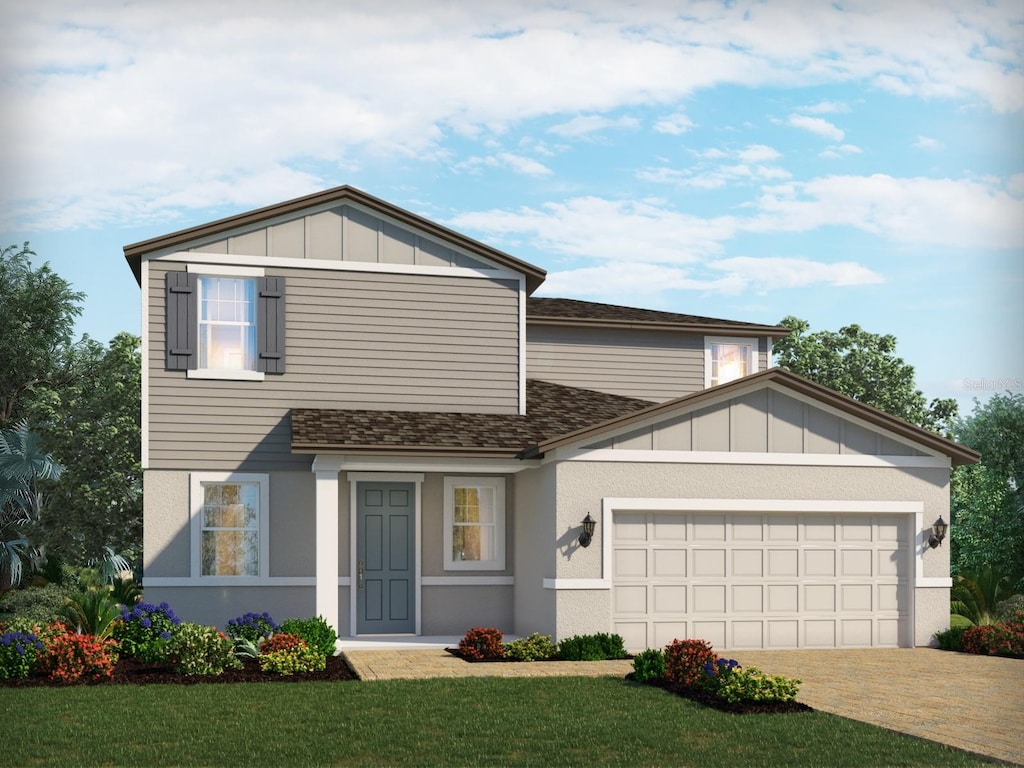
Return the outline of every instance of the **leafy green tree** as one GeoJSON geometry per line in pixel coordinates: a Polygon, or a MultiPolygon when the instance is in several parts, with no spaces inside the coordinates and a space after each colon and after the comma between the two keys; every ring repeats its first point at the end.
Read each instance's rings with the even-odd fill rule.
{"type": "Polygon", "coordinates": [[[911,423],[939,432],[948,433],[957,414],[956,401],[950,398],[932,400],[930,404],[915,385],[914,368],[895,354],[897,341],[895,335],[871,333],[854,324],[832,331],[811,332],[807,321],[788,315],[779,324],[792,330],[790,335],[776,342],[773,349],[777,365],[911,423]]]}
{"type": "Polygon", "coordinates": [[[994,394],[985,404],[976,401],[971,415],[957,421],[954,434],[957,440],[982,454],[980,464],[957,467],[951,476],[951,552],[953,568],[956,572],[975,571],[989,565],[1006,574],[1024,574],[1024,393],[994,394]]]}
{"type": "Polygon", "coordinates": [[[11,245],[0,252],[0,362],[0,428],[24,419],[26,407],[36,398],[63,386],[77,374],[69,359],[75,320],[80,313],[84,294],[72,290],[69,283],[58,276],[46,264],[37,269],[32,267],[31,257],[35,255],[26,241],[21,248],[11,245]]]}
{"type": "Polygon", "coordinates": [[[75,343],[72,335],[84,295],[75,291],[47,265],[35,269],[32,264],[34,253],[26,242],[22,247],[12,246],[0,250],[0,429],[26,420],[42,446],[67,468],[62,477],[40,479],[39,486],[50,500],[45,510],[20,522],[18,540],[28,540],[71,563],[84,564],[90,560],[103,561],[113,548],[122,552],[141,549],[141,470],[139,464],[141,441],[140,411],[141,373],[138,337],[122,332],[107,346],[86,337],[75,343]]]}
{"type": "Polygon", "coordinates": [[[40,446],[38,436],[29,431],[27,423],[23,421],[9,429],[0,429],[0,591],[21,581],[24,563],[28,561],[31,553],[28,540],[23,534],[24,528],[38,522],[44,506],[44,496],[37,486],[42,481],[59,478],[62,468],[40,446]]]}
{"type": "Polygon", "coordinates": [[[141,369],[140,339],[132,334],[119,333],[107,347],[86,336],[71,354],[73,368],[89,373],[75,378],[64,387],[37,399],[28,410],[46,446],[66,465],[60,481],[45,484],[54,513],[40,517],[37,538],[51,551],[59,553],[68,561],[83,564],[90,560],[103,560],[111,550],[130,554],[139,551],[142,535],[141,417],[140,412],[141,369]]]}

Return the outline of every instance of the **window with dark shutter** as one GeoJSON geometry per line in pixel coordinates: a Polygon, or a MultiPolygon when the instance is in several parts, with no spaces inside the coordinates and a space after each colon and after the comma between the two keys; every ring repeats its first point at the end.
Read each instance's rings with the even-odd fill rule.
{"type": "Polygon", "coordinates": [[[195,274],[182,271],[169,271],[165,275],[166,297],[166,370],[186,370],[198,368],[197,278],[195,274]]]}
{"type": "Polygon", "coordinates": [[[258,305],[257,310],[257,371],[269,374],[283,374],[285,370],[285,279],[281,277],[264,277],[257,280],[258,305]]]}

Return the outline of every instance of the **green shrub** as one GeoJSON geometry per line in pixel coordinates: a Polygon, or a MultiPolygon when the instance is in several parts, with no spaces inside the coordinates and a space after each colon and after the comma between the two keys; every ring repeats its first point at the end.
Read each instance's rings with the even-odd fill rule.
{"type": "Polygon", "coordinates": [[[11,678],[27,678],[35,665],[38,656],[45,646],[33,633],[27,633],[15,630],[8,630],[0,634],[0,680],[11,678]]]}
{"type": "Polygon", "coordinates": [[[279,650],[268,653],[260,653],[259,662],[262,671],[288,675],[298,672],[310,672],[323,670],[326,666],[326,657],[318,651],[307,646],[303,641],[301,645],[283,650],[279,650]]]}
{"type": "Polygon", "coordinates": [[[966,626],[951,626],[949,629],[936,633],[934,637],[938,643],[940,649],[950,651],[961,651],[963,635],[970,625],[966,626]]]}
{"type": "Polygon", "coordinates": [[[167,603],[163,602],[159,605],[140,603],[130,607],[125,605],[121,610],[121,620],[114,625],[113,637],[121,644],[122,654],[127,657],[134,658],[147,663],[161,662],[167,660],[167,644],[177,629],[181,625],[181,621],[167,603]]]}
{"type": "Polygon", "coordinates": [[[261,638],[267,638],[280,629],[267,612],[260,614],[249,612],[227,622],[226,632],[232,639],[245,638],[256,644],[261,638]]]}
{"type": "Polygon", "coordinates": [[[588,635],[578,635],[563,639],[558,645],[558,658],[569,661],[594,661],[627,658],[628,654],[625,649],[622,637],[616,634],[599,633],[588,635]]]}
{"type": "Polygon", "coordinates": [[[1015,613],[1024,612],[1024,594],[1017,594],[996,604],[996,617],[1000,620],[1004,620],[1012,617],[1015,613]]]}
{"type": "Polygon", "coordinates": [[[115,624],[121,617],[121,609],[107,589],[77,593],[70,597],[64,609],[63,616],[71,626],[76,627],[79,633],[93,635],[99,639],[105,639],[111,635],[115,624]]]}
{"type": "Polygon", "coordinates": [[[521,638],[504,644],[504,651],[505,657],[518,661],[540,661],[554,658],[557,654],[557,649],[550,636],[535,632],[525,638],[521,638]]]}
{"type": "Polygon", "coordinates": [[[473,660],[491,660],[504,658],[503,633],[495,628],[484,628],[480,627],[469,629],[464,637],[460,640],[458,648],[463,658],[473,660]]]}
{"type": "Polygon", "coordinates": [[[242,666],[233,653],[233,643],[231,639],[213,627],[190,623],[181,623],[167,644],[167,653],[174,663],[175,671],[179,674],[190,676],[195,675],[218,675],[226,669],[238,668],[242,666]]]}
{"type": "Polygon", "coordinates": [[[637,682],[645,683],[660,680],[665,674],[665,660],[663,651],[659,649],[647,649],[635,655],[633,660],[634,678],[637,682]]]}
{"type": "Polygon", "coordinates": [[[332,656],[336,650],[337,633],[322,617],[318,616],[314,618],[302,619],[288,619],[281,623],[280,628],[281,632],[292,634],[302,638],[309,646],[325,656],[332,656]]]}
{"type": "Polygon", "coordinates": [[[131,607],[142,599],[143,593],[137,582],[131,578],[118,578],[112,582],[110,589],[113,599],[119,604],[124,606],[131,607]]]}
{"type": "Polygon", "coordinates": [[[730,703],[751,702],[790,702],[795,700],[801,680],[778,676],[767,675],[755,667],[741,668],[737,666],[729,671],[715,676],[719,679],[714,687],[715,694],[723,700],[730,703]]]}
{"type": "Polygon", "coordinates": [[[974,625],[971,620],[963,616],[956,614],[950,614],[950,628],[966,628],[974,625]]]}
{"type": "Polygon", "coordinates": [[[246,638],[245,637],[233,639],[233,655],[238,658],[258,659],[259,648],[258,644],[246,638]]]}
{"type": "Polygon", "coordinates": [[[68,599],[74,591],[69,587],[54,582],[43,585],[9,590],[0,595],[0,621],[9,622],[15,618],[21,618],[42,624],[47,624],[62,618],[63,611],[68,599]]]}
{"type": "Polygon", "coordinates": [[[690,639],[680,640],[676,639],[665,648],[665,679],[672,686],[682,688],[701,688],[705,686],[707,677],[706,664],[716,664],[718,657],[714,652],[710,643],[699,639],[690,639]]]}

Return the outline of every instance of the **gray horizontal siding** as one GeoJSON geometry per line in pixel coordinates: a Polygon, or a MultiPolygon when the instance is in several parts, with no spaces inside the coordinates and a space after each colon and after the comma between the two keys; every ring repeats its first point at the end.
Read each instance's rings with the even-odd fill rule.
{"type": "Polygon", "coordinates": [[[657,401],[663,401],[703,389],[704,379],[703,337],[664,331],[639,331],[620,329],[598,329],[533,325],[528,323],[526,364],[528,377],[621,395],[657,401]]]}
{"type": "Polygon", "coordinates": [[[262,382],[188,379],[184,372],[164,371],[164,273],[185,265],[163,262],[151,263],[149,286],[149,466],[154,468],[265,469],[309,466],[310,457],[291,455],[288,410],[297,407],[496,413],[518,413],[518,286],[506,281],[440,276],[422,276],[277,268],[266,273],[287,278],[287,373],[268,377],[262,382]]]}

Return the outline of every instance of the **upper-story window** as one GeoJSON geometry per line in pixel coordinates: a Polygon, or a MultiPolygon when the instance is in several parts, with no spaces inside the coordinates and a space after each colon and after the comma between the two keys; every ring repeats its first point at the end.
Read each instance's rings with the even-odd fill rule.
{"type": "Polygon", "coordinates": [[[265,374],[283,374],[285,370],[285,283],[284,277],[266,277],[263,269],[238,267],[208,267],[190,264],[187,272],[172,271],[166,273],[166,369],[186,371],[188,378],[209,378],[262,380],[265,374]]]}
{"type": "Polygon", "coordinates": [[[256,370],[256,286],[254,278],[237,278],[200,276],[198,280],[199,298],[199,368],[222,370],[256,370]]]}
{"type": "Polygon", "coordinates": [[[758,342],[756,338],[705,337],[705,387],[712,387],[758,372],[757,359],[758,342]]]}

